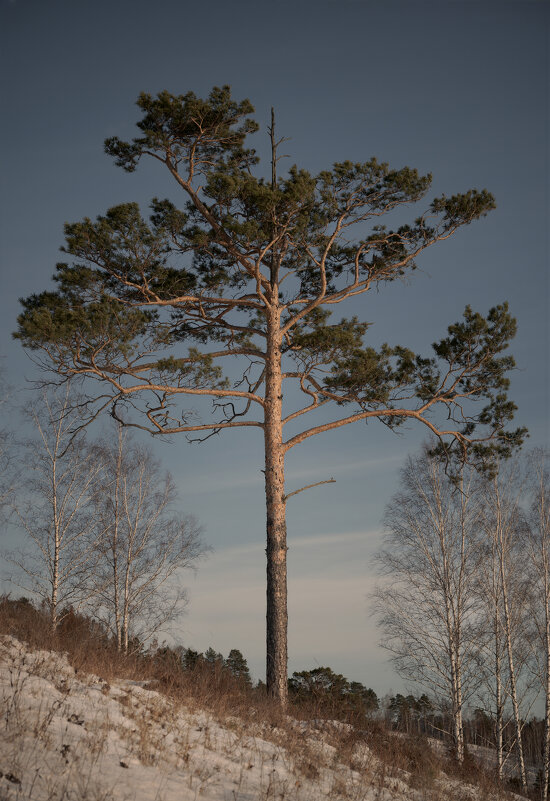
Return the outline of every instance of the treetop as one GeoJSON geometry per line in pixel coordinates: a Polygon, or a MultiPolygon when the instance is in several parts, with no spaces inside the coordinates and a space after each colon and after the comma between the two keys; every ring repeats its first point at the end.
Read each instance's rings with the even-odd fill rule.
{"type": "MultiPolygon", "coordinates": [[[[425,198],[432,179],[407,166],[395,169],[374,157],[364,162],[341,161],[315,175],[293,164],[284,175],[276,174],[279,160],[273,120],[269,130],[272,146],[271,179],[253,173],[259,159],[245,140],[258,129],[249,100],[235,101],[228,86],[215,87],[205,100],[193,94],[140,94],[137,104],[143,115],[137,124],[140,135],[128,143],[112,136],[104,145],[118,166],[133,172],[142,157],[152,158],[166,168],[184,197],[181,205],[155,196],[147,219],[134,202],[119,204],[96,218],[66,224],[64,252],[70,259],[56,266],[55,288],[23,299],[16,335],[63,378],[79,376],[103,382],[102,401],[121,420],[117,407],[132,408],[142,394],[148,395],[145,427],[154,433],[201,430],[215,432],[229,426],[261,425],[265,407],[266,365],[276,349],[281,361],[282,379],[294,381],[305,404],[284,414],[282,425],[329,404],[350,409],[332,426],[376,417],[392,429],[409,419],[417,419],[461,449],[476,443],[479,457],[496,446],[504,451],[520,442],[525,430],[506,431],[516,407],[506,396],[514,360],[504,353],[517,328],[505,302],[492,308],[486,317],[467,306],[462,320],[448,327],[448,335],[433,345],[433,356],[419,356],[403,345],[366,345],[370,324],[353,316],[331,321],[333,307],[414,271],[419,254],[495,208],[494,197],[485,189],[431,199],[411,223],[389,227],[380,219],[425,198]],[[191,423],[191,410],[172,411],[176,400],[195,393],[213,399],[216,422],[191,423]],[[237,375],[222,365],[240,365],[237,375]]],[[[287,449],[328,428],[321,422],[285,440],[287,449]]]]}

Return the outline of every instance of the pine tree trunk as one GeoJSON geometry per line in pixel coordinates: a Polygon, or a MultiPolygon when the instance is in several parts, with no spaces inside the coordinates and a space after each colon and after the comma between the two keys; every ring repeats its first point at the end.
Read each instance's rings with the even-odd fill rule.
{"type": "Polygon", "coordinates": [[[286,509],[284,485],[284,450],[282,438],[282,398],[280,312],[276,306],[267,309],[267,331],[268,335],[267,350],[264,429],[265,447],[265,479],[267,526],[267,536],[266,657],[266,681],[268,693],[284,708],[287,704],[287,639],[288,617],[287,611],[286,520],[286,509]]]}

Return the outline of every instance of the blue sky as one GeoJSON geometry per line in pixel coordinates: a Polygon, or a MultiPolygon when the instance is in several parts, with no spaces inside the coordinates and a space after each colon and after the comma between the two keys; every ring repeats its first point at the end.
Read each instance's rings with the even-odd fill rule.
{"type": "MultiPolygon", "coordinates": [[[[520,329],[512,349],[519,367],[513,377],[512,395],[519,407],[518,422],[529,426],[532,444],[548,444],[548,217],[548,65],[549,3],[542,0],[376,0],[212,1],[201,4],[178,0],[0,0],[0,57],[2,64],[2,148],[0,350],[16,406],[27,396],[23,379],[33,377],[33,364],[11,339],[20,297],[47,288],[62,242],[63,223],[102,213],[116,203],[137,199],[141,204],[172,191],[152,164],[131,175],[116,169],[102,151],[107,135],[132,136],[137,114],[134,103],[139,91],[207,94],[213,85],[229,83],[236,98],[250,97],[262,129],[254,142],[261,155],[267,155],[266,129],[272,104],[292,162],[315,172],[343,159],[366,160],[373,155],[397,167],[407,164],[434,175],[433,195],[485,188],[495,193],[498,210],[425,254],[411,280],[383,287],[341,313],[356,313],[373,323],[368,333],[375,344],[386,341],[426,352],[469,303],[480,311],[508,299],[520,329]]],[[[382,510],[396,488],[403,457],[419,447],[425,433],[411,426],[398,436],[373,423],[353,426],[312,439],[289,454],[287,490],[333,476],[337,481],[289,500],[290,671],[324,664],[381,692],[401,684],[388,668],[365,599],[374,579],[369,560],[379,541],[382,510]]],[[[185,510],[199,517],[214,552],[188,580],[191,606],[177,633],[187,646],[242,649],[257,677],[264,673],[264,509],[261,435],[246,430],[190,447],[183,438],[152,445],[178,481],[185,510]]]]}

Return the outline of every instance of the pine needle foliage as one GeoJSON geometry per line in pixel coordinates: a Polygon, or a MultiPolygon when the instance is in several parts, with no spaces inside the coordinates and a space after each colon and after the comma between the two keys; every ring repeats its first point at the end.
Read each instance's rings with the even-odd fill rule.
{"type": "MultiPolygon", "coordinates": [[[[513,358],[505,353],[517,327],[506,303],[494,306],[486,317],[467,307],[461,321],[449,327],[448,335],[434,344],[432,355],[419,355],[402,345],[369,345],[367,323],[353,316],[334,321],[330,314],[337,305],[410,274],[422,251],[486,215],[496,204],[487,189],[425,200],[432,178],[409,167],[395,169],[375,158],[362,163],[343,161],[315,175],[295,165],[280,176],[274,116],[268,129],[272,151],[270,178],[262,175],[248,137],[258,131],[250,101],[233,100],[229,86],[215,87],[207,98],[165,92],[139,95],[139,135],[129,142],[111,136],[104,146],[117,165],[132,173],[143,159],[151,159],[170,174],[184,199],[178,208],[170,199],[154,198],[147,218],[135,203],[120,204],[97,217],[66,225],[64,252],[69,258],[56,266],[55,288],[23,299],[16,337],[63,380],[78,376],[86,380],[90,417],[108,409],[116,419],[160,435],[182,432],[200,439],[229,428],[251,426],[264,430],[269,564],[284,564],[286,551],[284,457],[289,449],[315,435],[346,424],[376,418],[392,429],[414,418],[439,438],[446,458],[453,454],[487,464],[496,450],[501,456],[520,443],[525,430],[508,428],[516,407],[507,395],[513,358]],[[381,217],[425,201],[410,223],[391,228],[381,217]],[[213,401],[212,417],[198,419],[193,403],[199,395],[213,401]],[[296,433],[282,434],[289,423],[296,433]]],[[[273,646],[268,646],[268,676],[272,659],[278,664],[275,694],[286,697],[286,651],[273,658],[273,646]]],[[[286,584],[273,591],[273,599],[286,597],[286,584]]],[[[286,606],[276,625],[286,627],[286,606]]]]}

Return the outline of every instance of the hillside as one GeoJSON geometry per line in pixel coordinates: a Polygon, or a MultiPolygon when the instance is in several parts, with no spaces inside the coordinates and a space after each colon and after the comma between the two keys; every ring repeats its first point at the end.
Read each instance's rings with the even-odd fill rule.
{"type": "Polygon", "coordinates": [[[32,650],[11,635],[0,636],[0,690],[2,714],[0,729],[0,801],[196,801],[312,801],[348,799],[355,801],[429,801],[513,798],[490,789],[466,784],[445,774],[426,743],[420,747],[392,735],[386,735],[386,758],[381,758],[381,742],[374,742],[374,733],[356,733],[349,724],[316,720],[300,721],[286,716],[278,721],[262,719],[257,708],[233,715],[227,710],[199,708],[194,702],[180,703],[153,688],[150,682],[121,678],[108,681],[70,666],[67,655],[45,650],[32,650]]]}

